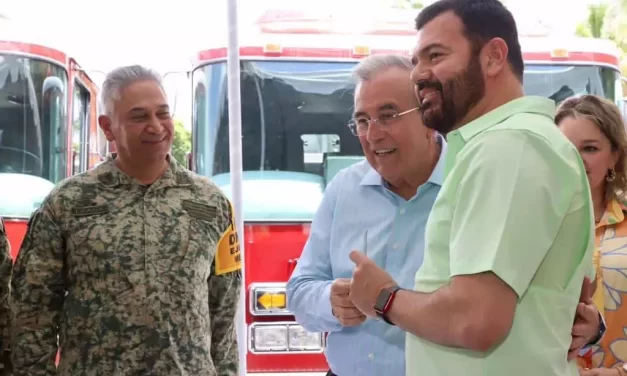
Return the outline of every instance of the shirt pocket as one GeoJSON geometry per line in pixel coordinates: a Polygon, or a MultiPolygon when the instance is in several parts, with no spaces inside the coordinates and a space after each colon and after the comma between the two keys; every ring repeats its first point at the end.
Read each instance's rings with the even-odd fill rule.
{"type": "Polygon", "coordinates": [[[194,285],[200,283],[205,284],[212,272],[212,267],[218,242],[221,235],[217,227],[217,222],[215,217],[207,216],[206,211],[200,210],[204,204],[195,203],[194,210],[186,210],[185,205],[179,217],[179,229],[181,238],[178,246],[178,250],[171,250],[179,255],[177,258],[170,261],[174,264],[171,269],[171,275],[173,286],[178,290],[185,290],[189,288],[195,288],[194,285]]]}

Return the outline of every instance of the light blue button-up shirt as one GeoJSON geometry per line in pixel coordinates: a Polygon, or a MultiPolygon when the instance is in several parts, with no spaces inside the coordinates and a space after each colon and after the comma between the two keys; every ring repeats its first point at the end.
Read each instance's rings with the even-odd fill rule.
{"type": "Polygon", "coordinates": [[[310,235],[298,263],[287,285],[288,307],[302,326],[311,332],[329,332],[326,351],[326,357],[332,371],[339,376],[405,376],[405,332],[380,320],[369,319],[357,327],[343,327],[332,314],[330,300],[330,285],[335,278],[351,278],[354,266],[348,257],[351,250],[364,250],[364,231],[368,229],[367,256],[388,272],[402,288],[413,289],[415,275],[423,260],[425,224],[444,179],[444,171],[446,142],[439,136],[442,148],[439,160],[428,181],[419,188],[415,196],[407,201],[389,190],[380,175],[365,161],[353,165],[339,172],[326,188],[323,199],[312,223],[310,235]]]}

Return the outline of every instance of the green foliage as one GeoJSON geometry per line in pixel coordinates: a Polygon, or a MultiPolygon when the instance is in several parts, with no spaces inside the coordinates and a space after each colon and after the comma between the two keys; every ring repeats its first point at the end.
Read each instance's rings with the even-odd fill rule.
{"type": "MultiPolygon", "coordinates": [[[[575,33],[578,36],[608,39],[614,42],[621,51],[622,56],[621,61],[621,70],[624,76],[627,72],[627,0],[620,0],[611,2],[601,1],[595,4],[588,4],[588,16],[586,21],[577,26],[575,33]]],[[[623,84],[623,90],[627,89],[623,84]]]]}
{"type": "Polygon", "coordinates": [[[608,10],[604,22],[604,31],[603,36],[615,42],[623,52],[627,52],[627,0],[621,0],[620,2],[612,4],[608,10]]]}
{"type": "Polygon", "coordinates": [[[174,135],[172,147],[172,156],[176,159],[178,163],[184,166],[187,166],[186,154],[191,151],[191,132],[185,128],[184,124],[179,120],[175,120],[174,131],[174,135]]]}
{"type": "Polygon", "coordinates": [[[608,5],[605,3],[600,3],[596,4],[588,4],[588,17],[586,21],[579,24],[575,32],[576,36],[599,38],[607,37],[604,27],[608,11],[608,5]]]}
{"type": "Polygon", "coordinates": [[[395,0],[394,8],[403,9],[420,9],[424,8],[424,4],[422,1],[416,0],[397,0],[396,2],[395,0]]]}
{"type": "Polygon", "coordinates": [[[592,37],[592,35],[590,29],[587,24],[582,22],[578,24],[575,31],[575,35],[581,37],[592,37]]]}
{"type": "Polygon", "coordinates": [[[589,12],[588,21],[591,33],[594,38],[601,38],[603,29],[604,22],[607,12],[608,6],[604,2],[599,4],[592,4],[588,5],[589,12]]]}

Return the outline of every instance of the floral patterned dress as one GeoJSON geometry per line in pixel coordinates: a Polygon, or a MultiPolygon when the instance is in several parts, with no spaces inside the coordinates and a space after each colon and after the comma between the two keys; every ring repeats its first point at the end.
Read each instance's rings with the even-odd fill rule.
{"type": "MultiPolygon", "coordinates": [[[[627,363],[627,222],[626,218],[627,208],[624,202],[614,200],[609,202],[603,217],[596,226],[596,249],[594,262],[597,269],[597,286],[593,299],[597,307],[605,317],[607,330],[599,345],[593,346],[585,358],[589,358],[585,365],[592,368],[611,368],[618,364],[627,363]]],[[[583,365],[581,357],[578,364],[583,365]]]]}

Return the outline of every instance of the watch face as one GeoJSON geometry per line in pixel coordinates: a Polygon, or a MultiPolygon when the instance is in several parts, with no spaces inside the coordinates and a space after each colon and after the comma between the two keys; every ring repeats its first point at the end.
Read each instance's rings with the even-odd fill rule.
{"type": "Polygon", "coordinates": [[[386,305],[389,299],[391,294],[389,290],[387,289],[383,289],[377,298],[374,308],[377,311],[382,312],[386,305]]]}

